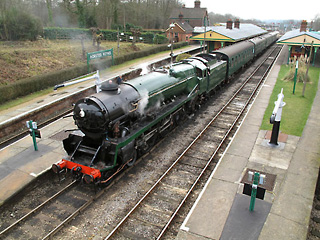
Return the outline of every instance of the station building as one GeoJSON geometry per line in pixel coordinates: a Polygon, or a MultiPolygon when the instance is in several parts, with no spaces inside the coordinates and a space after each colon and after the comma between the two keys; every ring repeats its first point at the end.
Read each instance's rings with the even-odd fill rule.
{"type": "Polygon", "coordinates": [[[296,29],[288,32],[283,35],[277,42],[277,44],[283,44],[288,45],[289,52],[288,57],[287,63],[295,56],[300,57],[298,56],[305,55],[310,56],[310,52],[311,53],[311,57],[310,61],[314,67],[316,54],[320,45],[320,32],[318,32],[308,31],[307,26],[307,21],[303,20],[300,29],[296,29]]]}
{"type": "Polygon", "coordinates": [[[194,33],[195,35],[190,38],[190,40],[203,42],[207,43],[209,52],[218,49],[235,43],[241,41],[245,40],[265,34],[267,31],[253,24],[240,23],[238,19],[233,24],[233,20],[228,20],[226,24],[223,23],[218,26],[210,26],[194,27],[194,33]]]}
{"type": "Polygon", "coordinates": [[[194,28],[188,23],[183,21],[177,21],[173,23],[172,24],[173,27],[169,27],[166,31],[167,37],[169,39],[171,39],[173,34],[173,41],[176,42],[189,42],[189,39],[192,37],[193,31],[194,28]]]}
{"type": "Polygon", "coordinates": [[[174,42],[178,42],[185,41],[189,42],[189,38],[193,36],[194,27],[199,26],[204,26],[204,20],[207,19],[207,8],[201,8],[201,4],[200,0],[194,0],[194,8],[186,8],[184,4],[183,7],[173,9],[169,19],[171,25],[166,31],[167,38],[170,39],[172,38],[172,35],[174,35],[174,42]]]}

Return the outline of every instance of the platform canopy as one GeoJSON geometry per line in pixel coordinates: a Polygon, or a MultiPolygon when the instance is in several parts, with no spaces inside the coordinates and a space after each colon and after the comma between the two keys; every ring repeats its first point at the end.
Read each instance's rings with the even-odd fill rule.
{"type": "Polygon", "coordinates": [[[197,40],[201,42],[204,41],[208,43],[208,51],[212,51],[234,43],[261,35],[267,33],[267,31],[253,24],[249,24],[241,23],[238,21],[235,22],[234,27],[232,21],[229,20],[226,24],[224,23],[218,25],[220,26],[195,27],[193,34],[198,34],[191,37],[190,40],[197,40]]]}
{"type": "Polygon", "coordinates": [[[307,54],[309,57],[311,49],[311,44],[313,48],[311,54],[313,54],[313,58],[312,62],[313,66],[315,62],[315,56],[320,45],[320,33],[318,32],[302,31],[298,29],[295,30],[291,31],[290,31],[284,34],[277,42],[277,44],[283,44],[288,45],[289,51],[289,53],[287,63],[289,63],[290,58],[292,58],[295,56],[299,56],[307,54]]]}
{"type": "Polygon", "coordinates": [[[253,24],[240,23],[242,24],[237,28],[235,27],[231,29],[227,28],[226,28],[225,24],[221,24],[221,26],[209,26],[205,28],[206,27],[195,27],[194,29],[194,33],[199,35],[196,35],[189,39],[191,40],[204,40],[209,41],[232,42],[237,42],[246,39],[261,35],[265,33],[267,33],[267,31],[253,24]]]}
{"type": "Polygon", "coordinates": [[[320,46],[320,33],[318,32],[306,32],[302,31],[302,32],[298,29],[291,31],[284,34],[277,42],[279,44],[284,44],[294,46],[292,45],[305,46],[311,46],[312,40],[313,42],[313,46],[318,47],[320,46]]]}

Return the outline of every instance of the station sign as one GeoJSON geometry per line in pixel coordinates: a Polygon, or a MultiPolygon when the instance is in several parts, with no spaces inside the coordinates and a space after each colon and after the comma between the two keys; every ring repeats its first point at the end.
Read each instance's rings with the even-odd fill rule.
{"type": "Polygon", "coordinates": [[[113,49],[108,49],[110,50],[104,50],[95,52],[87,53],[87,61],[88,73],[90,70],[89,66],[90,60],[98,59],[111,56],[112,58],[112,65],[113,63],[113,49]]]}

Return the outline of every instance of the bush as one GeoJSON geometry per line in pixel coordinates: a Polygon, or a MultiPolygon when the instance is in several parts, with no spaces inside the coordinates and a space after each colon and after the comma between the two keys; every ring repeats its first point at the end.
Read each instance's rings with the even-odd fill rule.
{"type": "MultiPolygon", "coordinates": [[[[93,38],[92,37],[91,31],[89,29],[79,28],[64,28],[54,27],[50,27],[48,28],[44,28],[43,31],[43,37],[47,39],[53,40],[56,39],[73,39],[78,38],[79,35],[83,35],[87,37],[89,39],[93,38]]],[[[163,44],[167,42],[168,41],[165,35],[157,34],[153,32],[140,32],[142,33],[138,36],[142,38],[144,43],[155,44],[163,44]]],[[[97,34],[102,34],[104,40],[113,41],[117,41],[117,34],[118,34],[117,30],[110,30],[104,29],[99,31],[98,30],[97,34]]],[[[124,32],[124,34],[119,37],[125,40],[130,38],[128,37],[133,35],[132,34],[129,28],[128,32],[124,32]]],[[[140,41],[138,38],[138,42],[140,41]]],[[[122,32],[121,30],[120,33],[122,32]]]]}
{"type": "Polygon", "coordinates": [[[191,57],[191,55],[186,53],[185,53],[178,55],[176,58],[176,62],[179,62],[190,57],[191,57]]]}
{"type": "Polygon", "coordinates": [[[44,28],[43,31],[43,37],[47,39],[53,40],[58,39],[75,39],[82,35],[86,36],[88,38],[92,38],[92,35],[90,30],[89,29],[75,28],[63,28],[55,27],[52,27],[48,28],[44,28]]]}
{"type": "Polygon", "coordinates": [[[39,19],[24,11],[24,10],[12,7],[6,13],[6,17],[2,17],[0,21],[0,25],[1,35],[4,40],[32,40],[30,41],[36,40],[38,36],[42,33],[43,29],[41,22],[39,19]]]}
{"type": "MultiPolygon", "coordinates": [[[[285,76],[283,80],[288,81],[294,81],[294,78],[296,70],[296,61],[298,60],[298,66],[297,77],[296,81],[299,82],[304,82],[304,81],[306,74],[307,67],[306,63],[308,59],[307,57],[303,56],[301,56],[298,58],[296,56],[289,62],[290,69],[288,72],[285,76]]],[[[308,76],[307,82],[310,81],[310,77],[308,76]]]]}

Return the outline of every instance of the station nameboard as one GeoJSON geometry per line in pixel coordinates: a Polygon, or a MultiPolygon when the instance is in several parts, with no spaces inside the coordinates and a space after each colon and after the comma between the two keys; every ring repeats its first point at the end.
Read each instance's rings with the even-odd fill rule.
{"type": "Polygon", "coordinates": [[[113,63],[113,49],[108,49],[110,50],[104,50],[95,52],[87,53],[87,59],[88,73],[89,71],[89,64],[90,60],[99,59],[105,57],[111,56],[112,58],[112,65],[113,63]]]}

